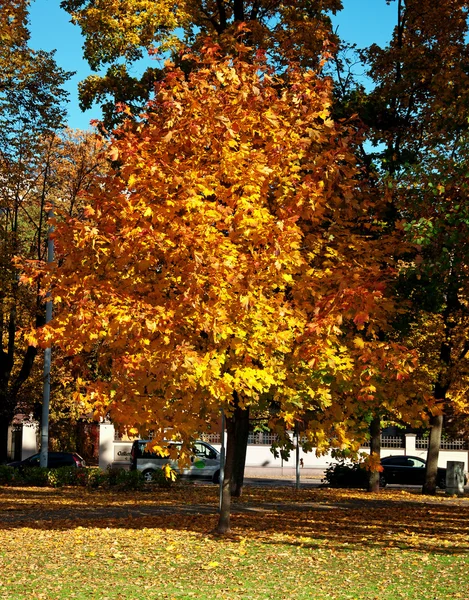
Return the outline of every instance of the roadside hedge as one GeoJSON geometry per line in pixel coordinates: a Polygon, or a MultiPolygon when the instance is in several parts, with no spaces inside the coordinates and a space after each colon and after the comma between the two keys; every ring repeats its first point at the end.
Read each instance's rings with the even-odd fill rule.
{"type": "MultiPolygon", "coordinates": [[[[47,487],[80,486],[92,489],[101,488],[115,488],[121,490],[138,490],[143,488],[146,482],[141,472],[136,470],[129,470],[114,468],[109,468],[104,471],[98,468],[89,468],[63,467],[51,469],[40,467],[33,467],[22,469],[11,467],[7,465],[0,465],[0,485],[31,486],[47,487]]],[[[170,486],[173,482],[173,478],[168,478],[162,469],[157,469],[152,480],[152,484],[163,487],[170,486]]]]}

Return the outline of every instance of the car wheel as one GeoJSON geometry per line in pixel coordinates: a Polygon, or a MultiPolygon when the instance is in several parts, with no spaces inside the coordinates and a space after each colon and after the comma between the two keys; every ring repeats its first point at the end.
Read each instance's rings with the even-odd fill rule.
{"type": "Polygon", "coordinates": [[[153,477],[155,472],[153,469],[147,469],[142,472],[142,476],[143,476],[145,482],[149,482],[153,481],[153,477]]]}
{"type": "Polygon", "coordinates": [[[379,485],[381,488],[385,488],[387,484],[387,483],[386,479],[384,475],[380,475],[379,484],[379,485]]]}
{"type": "Polygon", "coordinates": [[[215,472],[212,478],[213,483],[218,484],[220,483],[220,472],[219,470],[215,472]]]}

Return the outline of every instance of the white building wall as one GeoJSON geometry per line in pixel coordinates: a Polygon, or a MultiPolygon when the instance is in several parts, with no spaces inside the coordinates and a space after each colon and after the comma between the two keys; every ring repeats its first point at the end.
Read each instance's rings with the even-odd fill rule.
{"type": "MultiPolygon", "coordinates": [[[[110,424],[103,424],[99,427],[105,427],[107,441],[103,446],[105,453],[99,462],[101,469],[111,465],[128,468],[130,464],[130,453],[132,442],[114,441],[114,427],[110,424]],[[112,441],[111,450],[109,445],[112,441]]],[[[279,467],[295,467],[296,459],[294,450],[290,455],[289,460],[284,460],[280,457],[276,458],[270,450],[270,444],[247,444],[246,467],[266,468],[279,467]]],[[[315,451],[309,452],[304,452],[300,449],[299,456],[301,468],[325,469],[337,461],[333,459],[330,452],[317,457],[315,451]]],[[[416,434],[405,434],[405,448],[394,447],[390,448],[384,447],[381,451],[381,457],[395,455],[411,455],[426,458],[427,451],[415,448],[416,434]]],[[[439,467],[446,467],[448,461],[463,461],[466,473],[469,469],[468,450],[440,450],[439,457],[439,467]]],[[[222,444],[210,442],[219,451],[222,444]]],[[[369,452],[369,448],[362,448],[360,452],[369,452]]]]}
{"type": "Polygon", "coordinates": [[[37,441],[38,423],[34,421],[24,422],[22,429],[22,443],[21,460],[25,460],[27,458],[36,454],[37,450],[37,441]]]}

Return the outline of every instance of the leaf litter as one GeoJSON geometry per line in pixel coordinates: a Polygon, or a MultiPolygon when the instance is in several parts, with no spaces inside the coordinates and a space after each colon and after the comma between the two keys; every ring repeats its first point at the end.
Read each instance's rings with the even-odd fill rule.
{"type": "Polygon", "coordinates": [[[247,488],[243,496],[233,505],[232,530],[228,536],[214,536],[218,495],[217,487],[206,485],[127,493],[101,491],[89,492],[70,487],[54,490],[39,488],[0,488],[0,598],[94,599],[221,600],[316,599],[344,600],[350,598],[370,600],[469,598],[469,498],[426,497],[413,493],[390,491],[371,494],[355,490],[247,488]]]}

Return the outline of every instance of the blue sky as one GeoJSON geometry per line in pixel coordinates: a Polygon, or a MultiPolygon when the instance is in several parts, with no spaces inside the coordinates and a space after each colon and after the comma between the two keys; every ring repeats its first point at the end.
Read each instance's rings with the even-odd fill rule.
{"type": "MultiPolygon", "coordinates": [[[[82,113],[78,107],[77,94],[77,83],[91,73],[88,66],[82,58],[82,40],[79,28],[69,22],[69,15],[59,7],[60,0],[36,0],[32,3],[30,12],[31,28],[31,46],[35,49],[56,50],[56,60],[60,67],[69,71],[76,71],[76,75],[69,82],[67,88],[70,93],[69,116],[69,125],[74,128],[88,128],[90,119],[99,118],[100,113],[98,108],[82,113]]],[[[335,26],[337,26],[342,39],[356,43],[360,48],[375,42],[384,46],[389,39],[396,20],[396,3],[387,4],[385,0],[343,0],[344,9],[335,20],[335,26]]]]}

